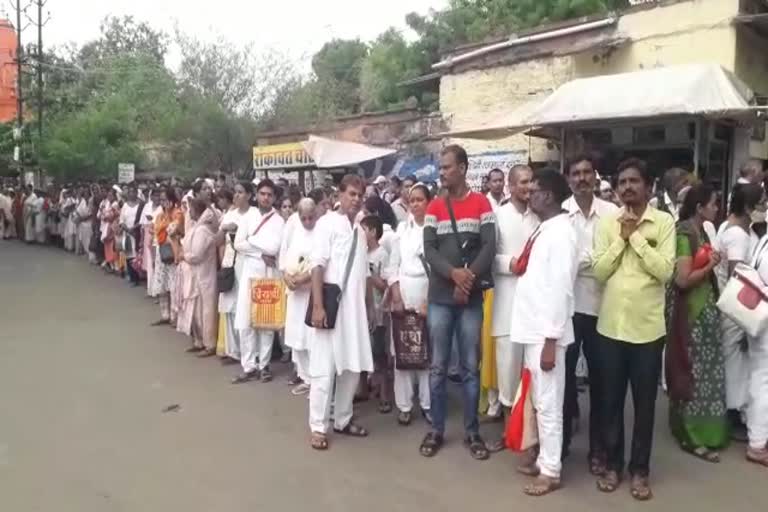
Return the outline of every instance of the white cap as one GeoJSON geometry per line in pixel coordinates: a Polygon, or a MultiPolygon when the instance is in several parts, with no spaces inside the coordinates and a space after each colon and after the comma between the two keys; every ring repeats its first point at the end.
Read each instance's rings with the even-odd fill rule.
{"type": "Polygon", "coordinates": [[[606,181],[607,180],[602,180],[600,183],[600,191],[610,191],[612,188],[610,182],[606,181]]]}
{"type": "Polygon", "coordinates": [[[382,184],[387,182],[387,178],[382,175],[380,175],[376,177],[373,183],[376,185],[382,184]]]}

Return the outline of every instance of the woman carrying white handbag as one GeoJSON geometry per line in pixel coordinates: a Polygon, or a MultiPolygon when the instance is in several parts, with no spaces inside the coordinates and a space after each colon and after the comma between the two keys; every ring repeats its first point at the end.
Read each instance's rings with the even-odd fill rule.
{"type": "MultiPolygon", "coordinates": [[[[751,228],[752,223],[760,213],[758,206],[762,201],[764,192],[759,185],[749,184],[737,184],[733,189],[729,204],[729,217],[719,228],[713,248],[724,256],[722,260],[715,270],[721,294],[737,265],[750,263],[750,256],[758,241],[758,237],[754,233],[751,228]]],[[[744,329],[726,315],[721,315],[721,337],[725,362],[726,386],[726,402],[731,428],[732,439],[742,442],[747,440],[746,428],[742,419],[747,406],[748,396],[749,357],[744,329]]]]}
{"type": "MultiPolygon", "coordinates": [[[[749,401],[747,411],[748,440],[749,444],[746,453],[746,457],[748,461],[768,467],[768,329],[764,329],[757,337],[750,339],[749,346],[749,401]]],[[[763,283],[768,283],[768,234],[762,238],[758,246],[753,261],[758,274],[763,283]]]]}

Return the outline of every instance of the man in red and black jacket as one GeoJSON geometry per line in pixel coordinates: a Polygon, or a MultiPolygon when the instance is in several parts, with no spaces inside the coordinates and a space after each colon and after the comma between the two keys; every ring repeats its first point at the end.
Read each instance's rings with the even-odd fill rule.
{"type": "Polygon", "coordinates": [[[479,351],[482,321],[482,291],[492,286],[491,267],[495,254],[495,217],[488,199],[482,194],[470,191],[466,182],[468,159],[465,150],[459,146],[451,145],[442,150],[440,164],[440,178],[444,193],[430,204],[427,210],[424,229],[424,256],[430,267],[428,310],[427,318],[432,348],[430,379],[432,430],[425,438],[420,449],[422,455],[429,457],[437,453],[443,443],[446,413],[446,374],[450,359],[452,341],[458,344],[463,395],[465,441],[474,459],[483,460],[488,458],[489,452],[479,433],[478,417],[479,385],[479,351]]]}

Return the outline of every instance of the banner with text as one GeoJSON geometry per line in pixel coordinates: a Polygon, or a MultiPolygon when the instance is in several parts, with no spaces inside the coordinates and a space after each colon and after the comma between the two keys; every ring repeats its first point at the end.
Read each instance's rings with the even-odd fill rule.
{"type": "Polygon", "coordinates": [[[291,143],[261,146],[254,146],[253,151],[253,167],[257,170],[303,168],[314,166],[311,158],[304,149],[301,142],[291,143]]]}

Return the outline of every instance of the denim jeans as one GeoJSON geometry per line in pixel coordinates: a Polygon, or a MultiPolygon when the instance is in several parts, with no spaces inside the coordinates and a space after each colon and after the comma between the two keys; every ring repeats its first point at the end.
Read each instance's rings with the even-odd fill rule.
{"type": "Polygon", "coordinates": [[[430,385],[432,421],[433,431],[443,434],[445,430],[447,396],[446,395],[446,375],[450,363],[453,341],[457,343],[460,365],[459,369],[462,382],[464,424],[465,434],[477,434],[479,430],[478,418],[479,386],[479,356],[480,338],[483,315],[482,304],[463,306],[458,306],[430,303],[428,309],[428,324],[432,349],[432,358],[430,368],[430,385]]]}

